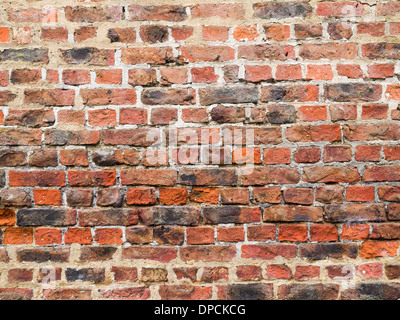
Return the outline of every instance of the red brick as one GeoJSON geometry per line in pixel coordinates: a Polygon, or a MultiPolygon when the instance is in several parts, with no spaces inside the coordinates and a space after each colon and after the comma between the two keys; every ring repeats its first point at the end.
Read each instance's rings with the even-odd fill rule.
{"type": "Polygon", "coordinates": [[[62,171],[9,171],[9,182],[10,186],[23,186],[42,187],[61,186],[65,186],[65,178],[66,174],[62,171]]]}
{"type": "Polygon", "coordinates": [[[263,26],[266,38],[269,40],[272,39],[272,40],[283,41],[288,40],[290,37],[290,26],[288,25],[273,24],[269,25],[265,25],[263,26]]]}
{"type": "Polygon", "coordinates": [[[191,228],[187,228],[186,230],[187,236],[187,240],[188,244],[210,244],[214,243],[214,228],[208,227],[195,227],[191,228]]]}
{"type": "Polygon", "coordinates": [[[351,146],[343,145],[344,146],[338,145],[334,146],[326,146],[324,149],[324,162],[347,162],[351,160],[352,153],[351,148],[351,146]]]}
{"type": "Polygon", "coordinates": [[[181,47],[180,50],[181,54],[181,58],[189,62],[206,61],[210,62],[215,61],[221,61],[219,62],[234,60],[234,52],[233,48],[225,46],[212,46],[208,47],[204,46],[188,46],[186,47],[181,47]]]}
{"type": "Polygon", "coordinates": [[[202,68],[192,68],[191,70],[192,80],[193,82],[204,83],[213,83],[217,82],[218,78],[214,71],[214,68],[210,67],[206,67],[202,68]]]}
{"type": "Polygon", "coordinates": [[[363,72],[360,66],[359,65],[345,64],[340,64],[338,65],[337,66],[337,71],[340,76],[343,76],[349,78],[355,79],[362,78],[363,76],[363,72]]]}
{"type": "Polygon", "coordinates": [[[185,26],[175,26],[171,28],[171,33],[173,38],[177,41],[185,40],[192,36],[193,34],[193,27],[185,26]]]}
{"type": "MultiPolygon", "coordinates": [[[[11,71],[10,81],[15,84],[28,83],[37,83],[41,78],[41,70],[35,69],[15,69],[11,71]]],[[[8,74],[7,77],[8,79],[8,74]]]]}
{"type": "Polygon", "coordinates": [[[327,120],[327,110],[326,106],[301,106],[298,110],[299,118],[300,120],[305,121],[323,121],[327,120]]]}
{"type": "Polygon", "coordinates": [[[330,60],[347,59],[355,59],[357,56],[357,48],[356,44],[352,43],[337,44],[335,43],[327,43],[323,44],[302,44],[300,47],[300,51],[299,53],[300,57],[306,60],[313,60],[326,59],[330,60]]]}
{"type": "Polygon", "coordinates": [[[114,69],[110,70],[96,70],[96,83],[101,84],[121,84],[122,80],[122,70],[118,69],[114,69]]]}
{"type": "Polygon", "coordinates": [[[357,33],[360,34],[367,34],[374,37],[379,37],[384,35],[385,33],[385,25],[384,23],[374,22],[361,22],[357,24],[357,33]]]}
{"type": "Polygon", "coordinates": [[[32,244],[33,242],[33,229],[29,228],[7,228],[4,233],[4,244],[10,244],[8,245],[15,244],[32,244]]]}
{"type": "Polygon", "coordinates": [[[357,119],[357,106],[355,105],[332,105],[329,107],[329,111],[331,116],[332,121],[353,120],[357,119]]]}
{"type": "Polygon", "coordinates": [[[61,245],[62,243],[62,230],[58,229],[50,228],[36,228],[35,231],[35,243],[38,245],[61,245]]]}
{"type": "Polygon", "coordinates": [[[304,281],[312,279],[319,278],[320,274],[320,268],[319,266],[315,266],[309,265],[311,266],[303,265],[297,265],[296,268],[294,278],[295,276],[295,280],[300,281],[304,281]]]}
{"type": "Polygon", "coordinates": [[[208,117],[206,109],[202,108],[186,108],[182,109],[182,120],[185,122],[192,122],[197,123],[208,122],[208,117]]]}
{"type": "Polygon", "coordinates": [[[240,26],[235,28],[233,32],[233,36],[235,40],[240,41],[254,41],[259,35],[258,31],[257,30],[257,25],[248,25],[244,26],[240,26]]]}
{"type": "Polygon", "coordinates": [[[127,204],[132,205],[130,204],[137,205],[152,205],[156,203],[156,196],[154,188],[135,188],[133,189],[129,189],[127,193],[126,194],[127,200],[127,204]]]}
{"type": "Polygon", "coordinates": [[[82,89],[80,92],[82,98],[85,104],[89,106],[93,106],[113,104],[118,105],[131,105],[136,103],[136,91],[132,89],[82,89]]]}
{"type": "Polygon", "coordinates": [[[370,258],[387,257],[392,257],[396,256],[399,245],[400,244],[396,241],[365,241],[362,245],[360,250],[360,254],[362,258],[366,259],[370,258]]]}
{"type": "Polygon", "coordinates": [[[385,146],[383,147],[385,158],[388,161],[393,161],[400,160],[400,147],[396,146],[385,146]]]}
{"type": "Polygon", "coordinates": [[[121,229],[113,228],[104,228],[100,229],[96,229],[95,232],[95,241],[101,245],[110,244],[121,244],[123,243],[122,238],[123,234],[121,229]]]}
{"type": "Polygon", "coordinates": [[[165,67],[160,69],[161,78],[160,82],[167,85],[174,84],[186,84],[188,81],[188,72],[187,68],[177,68],[165,67]]]}
{"type": "Polygon", "coordinates": [[[62,73],[62,78],[64,83],[70,85],[78,85],[89,84],[90,82],[90,72],[87,70],[64,70],[62,73]]]}
{"type": "Polygon", "coordinates": [[[231,261],[235,257],[236,253],[236,247],[232,245],[224,246],[226,245],[219,245],[217,246],[189,246],[181,248],[180,252],[180,256],[183,261],[192,261],[192,260],[208,262],[224,262],[231,261]]]}
{"type": "Polygon", "coordinates": [[[91,229],[89,228],[70,228],[66,231],[65,236],[65,243],[68,244],[76,243],[83,244],[91,244],[92,242],[92,238],[91,229]]]}
{"type": "Polygon", "coordinates": [[[358,274],[362,276],[364,278],[370,279],[374,279],[381,278],[383,275],[383,264],[378,262],[374,263],[366,263],[362,265],[357,266],[356,270],[358,274]]]}
{"type": "Polygon", "coordinates": [[[220,41],[224,42],[224,41],[228,40],[229,34],[229,28],[227,27],[207,26],[202,27],[203,38],[204,40],[209,41],[220,41]]]}
{"type": "Polygon", "coordinates": [[[321,152],[319,148],[315,147],[300,147],[295,151],[294,156],[294,161],[300,163],[315,163],[319,161],[321,157],[321,152]]]}
{"type": "Polygon", "coordinates": [[[271,260],[277,257],[282,257],[286,259],[294,258],[297,253],[297,246],[290,244],[280,244],[272,243],[270,244],[256,244],[242,245],[242,257],[248,259],[254,259],[271,260]]]}
{"type": "Polygon", "coordinates": [[[1,27],[0,30],[0,42],[3,43],[8,43],[10,40],[10,29],[5,27],[1,27]]]}
{"type": "Polygon", "coordinates": [[[33,189],[34,200],[36,205],[53,205],[58,206],[62,204],[61,194],[61,190],[41,189],[35,189],[34,191],[33,189]]]}
{"type": "Polygon", "coordinates": [[[286,203],[298,204],[309,205],[313,203],[313,201],[314,193],[312,189],[308,188],[289,188],[283,191],[283,198],[286,203]]]}
{"type": "Polygon", "coordinates": [[[219,193],[219,189],[217,188],[208,188],[196,187],[191,190],[190,195],[190,200],[195,202],[204,203],[214,204],[218,203],[219,193]]]}
{"type": "Polygon", "coordinates": [[[389,25],[389,34],[392,35],[399,35],[400,33],[400,23],[396,22],[390,22],[389,25]]]}
{"type": "Polygon", "coordinates": [[[373,186],[349,186],[346,190],[346,200],[348,201],[369,202],[374,201],[375,197],[374,190],[375,192],[375,187],[373,186]]]}
{"type": "Polygon", "coordinates": [[[290,153],[291,155],[290,149],[286,148],[275,148],[273,149],[264,149],[264,164],[286,164],[290,163],[290,153]]]}
{"type": "Polygon", "coordinates": [[[250,82],[254,82],[267,81],[272,79],[272,68],[269,66],[245,66],[245,79],[250,82]]]}
{"type": "Polygon", "coordinates": [[[279,228],[279,233],[278,237],[279,241],[283,242],[284,241],[293,241],[297,242],[302,241],[302,242],[307,241],[308,234],[307,236],[308,229],[307,226],[303,225],[280,225],[279,228]]]}
{"type": "Polygon", "coordinates": [[[10,209],[0,209],[0,226],[12,226],[15,224],[16,220],[16,218],[15,211],[10,209]]]}
{"type": "Polygon", "coordinates": [[[221,242],[239,242],[244,241],[245,234],[244,231],[243,227],[221,227],[217,229],[217,240],[221,242]]]}
{"type": "Polygon", "coordinates": [[[355,155],[355,159],[358,161],[379,161],[381,152],[381,146],[367,145],[360,145],[356,147],[355,155]]]}
{"type": "Polygon", "coordinates": [[[13,268],[15,269],[10,269],[8,273],[8,281],[11,283],[16,283],[31,282],[33,279],[33,270],[31,269],[13,268]]]}
{"type": "Polygon", "coordinates": [[[313,224],[310,229],[310,240],[313,241],[323,242],[338,241],[338,231],[335,225],[325,225],[313,224]]]}
{"type": "Polygon", "coordinates": [[[91,26],[82,26],[74,31],[74,40],[77,42],[82,42],[88,39],[89,39],[93,38],[97,36],[97,27],[91,26]]]}
{"type": "Polygon", "coordinates": [[[276,74],[275,76],[276,80],[298,80],[302,79],[302,70],[301,65],[278,65],[277,67],[276,74]]]}
{"type": "Polygon", "coordinates": [[[239,20],[244,18],[245,11],[243,6],[240,4],[232,4],[229,3],[225,4],[198,4],[191,7],[192,16],[196,18],[204,18],[212,16],[216,16],[223,19],[229,18],[239,20]]]}
{"type": "Polygon", "coordinates": [[[249,281],[250,280],[261,280],[261,269],[259,266],[245,265],[241,265],[236,268],[236,274],[239,280],[249,281]]]}
{"type": "Polygon", "coordinates": [[[306,79],[311,80],[332,80],[334,75],[332,69],[333,68],[329,65],[308,65],[307,68],[307,74],[306,79]]]}
{"type": "Polygon", "coordinates": [[[276,229],[275,225],[269,225],[266,224],[262,225],[249,225],[247,231],[248,229],[248,234],[247,234],[249,242],[250,241],[262,241],[275,240],[276,236],[276,229]]]}
{"type": "Polygon", "coordinates": [[[147,123],[147,110],[143,108],[121,108],[120,111],[120,116],[119,120],[120,124],[142,124],[147,123]]]}
{"type": "Polygon", "coordinates": [[[188,200],[187,188],[160,188],[159,191],[159,199],[160,203],[168,205],[173,205],[175,204],[180,205],[185,204],[188,200]]]}
{"type": "Polygon", "coordinates": [[[265,277],[268,279],[291,279],[292,277],[292,272],[290,268],[286,265],[282,264],[281,265],[277,264],[271,264],[266,267],[265,277]]]}
{"type": "Polygon", "coordinates": [[[326,17],[354,17],[363,16],[365,12],[365,7],[367,6],[362,5],[355,1],[342,1],[338,2],[321,2],[317,5],[316,14],[326,17]]]}
{"type": "Polygon", "coordinates": [[[369,225],[363,224],[353,224],[349,225],[345,224],[342,229],[341,238],[341,239],[346,240],[365,240],[368,238],[369,232],[369,225]]]}
{"type": "Polygon", "coordinates": [[[389,111],[388,105],[382,104],[374,104],[370,105],[363,105],[362,108],[362,119],[365,120],[373,120],[373,119],[377,120],[386,119],[388,115],[388,109],[389,111]]]}
{"type": "Polygon", "coordinates": [[[112,170],[107,171],[69,171],[68,176],[68,181],[71,186],[110,186],[115,185],[116,181],[116,172],[112,170]]]}

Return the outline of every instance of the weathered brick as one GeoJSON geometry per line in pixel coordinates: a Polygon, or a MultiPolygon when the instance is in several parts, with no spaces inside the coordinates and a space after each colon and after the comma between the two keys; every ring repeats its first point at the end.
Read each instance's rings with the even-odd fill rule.
{"type": "Polygon", "coordinates": [[[233,246],[188,246],[180,248],[180,256],[183,261],[192,261],[192,260],[208,262],[212,261],[219,262],[229,261],[233,259],[236,254],[236,248],[233,246]]]}
{"type": "Polygon", "coordinates": [[[311,13],[312,9],[309,3],[305,2],[273,2],[269,3],[258,3],[253,5],[254,13],[254,17],[265,19],[269,19],[273,18],[278,19],[290,18],[301,17],[305,18],[311,13]]]}
{"type": "Polygon", "coordinates": [[[284,284],[279,286],[278,291],[278,295],[279,299],[296,300],[337,300],[339,293],[339,286],[334,284],[308,284],[295,283],[291,284],[284,284]]]}
{"type": "Polygon", "coordinates": [[[261,89],[261,96],[260,98],[262,102],[292,102],[299,101],[303,102],[314,101],[318,101],[319,97],[319,87],[315,85],[292,85],[280,86],[273,85],[269,86],[263,86],[261,89]]]}
{"type": "Polygon", "coordinates": [[[190,105],[195,103],[195,91],[192,89],[145,89],[142,94],[142,103],[149,105],[163,105],[167,104],[171,105],[190,105]]]}
{"type": "Polygon", "coordinates": [[[300,180],[300,176],[297,170],[293,168],[287,168],[265,167],[256,167],[254,168],[242,169],[240,174],[242,181],[242,185],[258,185],[273,184],[296,183],[300,180]]]}
{"type": "Polygon", "coordinates": [[[161,20],[174,22],[178,22],[186,20],[187,16],[185,7],[177,5],[172,5],[150,6],[131,5],[128,7],[129,15],[129,19],[133,21],[144,21],[148,20],[152,21],[153,20],[157,21],[161,20]]]}
{"type": "Polygon", "coordinates": [[[322,221],[323,211],[321,207],[295,206],[297,205],[274,205],[276,206],[271,206],[264,209],[264,213],[263,217],[264,221],[269,221],[276,222],[280,221],[285,222],[308,222],[306,221],[318,222],[322,221]]]}
{"type": "Polygon", "coordinates": [[[152,64],[165,64],[169,63],[174,62],[175,58],[173,57],[173,53],[171,48],[165,47],[159,47],[143,48],[139,47],[137,48],[123,48],[122,51],[121,61],[126,64],[129,65],[141,64],[145,63],[152,64]]]}
{"type": "Polygon", "coordinates": [[[137,209],[117,208],[119,209],[91,209],[79,211],[79,226],[125,226],[134,225],[138,224],[139,220],[139,213],[137,209]]]}
{"type": "Polygon", "coordinates": [[[113,21],[117,21],[122,19],[122,7],[120,6],[107,7],[103,8],[93,7],[73,6],[65,7],[65,15],[67,20],[73,22],[78,22],[82,23],[83,22],[87,23],[100,22],[113,21]]]}
{"type": "Polygon", "coordinates": [[[51,248],[42,248],[38,249],[21,249],[17,251],[17,257],[18,261],[25,262],[34,262],[38,263],[47,262],[55,262],[57,263],[68,262],[69,258],[70,250],[67,248],[59,248],[55,249],[51,248]]]}
{"type": "Polygon", "coordinates": [[[304,173],[303,177],[304,181],[316,183],[316,182],[331,183],[335,183],[344,182],[349,183],[356,182],[361,180],[360,176],[356,167],[340,167],[328,166],[324,167],[320,166],[310,167],[304,168],[304,173]]]}
{"type": "Polygon", "coordinates": [[[382,204],[353,204],[343,205],[331,204],[324,207],[325,219],[329,222],[337,223],[338,222],[353,222],[376,221],[385,221],[386,217],[385,206],[382,204]]]}
{"type": "Polygon", "coordinates": [[[66,209],[33,209],[22,209],[18,210],[17,215],[17,226],[43,226],[47,225],[52,226],[67,226],[76,224],[76,210],[66,209]]]}
{"type": "Polygon", "coordinates": [[[141,259],[158,261],[163,262],[169,262],[177,258],[177,249],[172,247],[152,247],[136,246],[132,246],[123,249],[122,254],[123,259],[135,260],[139,260],[141,259]]]}
{"type": "Polygon", "coordinates": [[[106,66],[113,65],[115,61],[115,51],[111,49],[101,49],[90,47],[85,47],[81,48],[69,49],[63,50],[65,49],[60,49],[61,56],[65,63],[74,65],[77,64],[86,64],[91,65],[106,66]]]}
{"type": "Polygon", "coordinates": [[[42,48],[38,48],[30,49],[24,48],[22,49],[5,49],[0,52],[0,61],[5,61],[26,62],[39,63],[47,64],[49,60],[48,49],[42,48]]]}
{"type": "Polygon", "coordinates": [[[25,186],[40,187],[61,186],[65,186],[65,178],[66,174],[62,171],[9,171],[9,186],[25,186]]]}
{"type": "Polygon", "coordinates": [[[297,246],[289,244],[278,244],[273,243],[269,244],[253,244],[255,245],[250,244],[242,245],[242,258],[250,259],[254,259],[271,260],[277,257],[282,257],[286,259],[290,259],[296,257],[297,253],[297,246]]]}
{"type": "Polygon", "coordinates": [[[142,209],[140,213],[140,217],[146,225],[198,225],[200,216],[200,210],[195,207],[186,206],[188,207],[155,207],[148,209],[142,209]]]}

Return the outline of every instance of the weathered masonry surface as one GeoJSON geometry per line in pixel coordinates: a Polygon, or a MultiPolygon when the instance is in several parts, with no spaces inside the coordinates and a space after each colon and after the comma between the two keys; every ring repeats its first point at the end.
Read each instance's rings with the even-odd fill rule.
{"type": "Polygon", "coordinates": [[[399,243],[400,239],[400,1],[361,1],[161,0],[82,1],[70,0],[13,0],[0,3],[0,299],[400,299],[399,243]]]}

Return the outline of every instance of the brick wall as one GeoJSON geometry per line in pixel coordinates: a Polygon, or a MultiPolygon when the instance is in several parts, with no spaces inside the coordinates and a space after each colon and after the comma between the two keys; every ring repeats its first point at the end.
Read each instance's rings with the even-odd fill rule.
{"type": "Polygon", "coordinates": [[[3,1],[0,6],[0,206],[0,299],[339,299],[400,299],[400,265],[398,261],[400,221],[400,108],[400,1],[225,1],[213,0],[113,1],[3,1]]]}

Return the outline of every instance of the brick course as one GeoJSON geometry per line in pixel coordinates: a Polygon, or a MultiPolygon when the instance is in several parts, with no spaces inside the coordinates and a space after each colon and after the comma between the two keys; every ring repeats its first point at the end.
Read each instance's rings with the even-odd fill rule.
{"type": "Polygon", "coordinates": [[[400,1],[322,1],[316,0],[240,1],[135,1],[24,1],[3,2],[0,7],[0,241],[0,299],[400,299],[398,264],[400,233],[400,148],[400,63],[400,1]]]}

